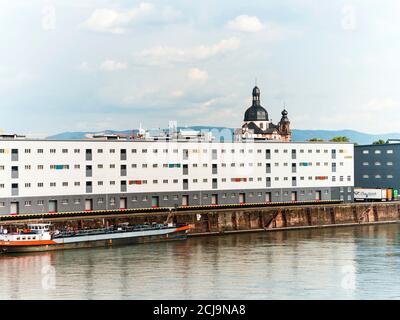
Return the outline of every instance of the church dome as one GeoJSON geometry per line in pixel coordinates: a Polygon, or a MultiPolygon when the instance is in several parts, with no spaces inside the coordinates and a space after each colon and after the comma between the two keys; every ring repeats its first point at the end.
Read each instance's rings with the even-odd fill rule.
{"type": "Polygon", "coordinates": [[[252,94],[253,98],[253,102],[252,106],[247,109],[244,116],[244,121],[268,121],[268,114],[266,110],[260,105],[260,91],[258,87],[256,85],[253,90],[252,94]]]}

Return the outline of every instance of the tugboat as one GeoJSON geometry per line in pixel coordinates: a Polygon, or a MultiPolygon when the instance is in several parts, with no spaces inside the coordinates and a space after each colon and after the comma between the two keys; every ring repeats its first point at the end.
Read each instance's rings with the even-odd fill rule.
{"type": "Polygon", "coordinates": [[[46,223],[38,223],[34,224],[28,224],[26,229],[8,233],[7,229],[3,229],[0,235],[0,252],[7,253],[34,252],[76,248],[103,247],[107,246],[140,243],[155,242],[186,239],[189,226],[184,224],[157,224],[157,223],[138,225],[129,225],[126,223],[114,226],[103,228],[79,230],[72,230],[68,229],[62,230],[51,230],[52,224],[46,223]]]}

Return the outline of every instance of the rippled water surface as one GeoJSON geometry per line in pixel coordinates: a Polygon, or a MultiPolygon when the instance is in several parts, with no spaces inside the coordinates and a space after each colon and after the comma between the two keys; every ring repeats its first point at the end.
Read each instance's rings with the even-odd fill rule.
{"type": "Polygon", "coordinates": [[[387,225],[257,233],[192,238],[177,242],[148,244],[109,248],[79,249],[45,253],[14,255],[0,255],[0,299],[396,299],[400,298],[400,224],[387,225]]]}

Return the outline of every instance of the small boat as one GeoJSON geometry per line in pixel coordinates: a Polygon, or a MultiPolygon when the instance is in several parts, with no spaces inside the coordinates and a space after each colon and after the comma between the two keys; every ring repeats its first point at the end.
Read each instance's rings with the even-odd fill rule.
{"type": "Polygon", "coordinates": [[[46,251],[64,249],[79,248],[102,247],[117,245],[165,241],[186,239],[189,226],[184,224],[157,224],[157,223],[138,225],[134,225],[122,224],[110,227],[93,229],[73,230],[68,229],[62,230],[50,230],[52,225],[48,223],[37,223],[33,224],[28,224],[26,228],[8,233],[6,228],[0,235],[0,252],[10,253],[46,251]]]}

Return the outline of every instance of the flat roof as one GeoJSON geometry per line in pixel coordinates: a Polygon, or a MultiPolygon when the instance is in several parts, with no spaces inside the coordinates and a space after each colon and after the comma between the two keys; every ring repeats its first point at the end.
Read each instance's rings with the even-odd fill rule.
{"type": "MultiPolygon", "coordinates": [[[[98,142],[117,143],[135,142],[150,143],[164,142],[169,143],[177,142],[184,143],[213,143],[228,144],[237,143],[235,144],[244,143],[242,144],[251,143],[273,143],[280,144],[278,143],[287,144],[311,144],[348,144],[355,145],[355,142],[338,142],[324,141],[320,142],[300,141],[286,141],[266,140],[262,141],[258,140],[252,141],[220,141],[216,140],[210,141],[201,141],[194,139],[193,140],[187,139],[179,139],[145,140],[118,140],[84,139],[46,139],[0,139],[0,143],[4,141],[11,142],[9,141],[18,142],[22,142],[26,141],[31,142],[92,142],[100,143],[98,142]]],[[[372,145],[375,146],[380,146],[378,145],[372,145]]]]}

